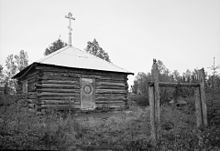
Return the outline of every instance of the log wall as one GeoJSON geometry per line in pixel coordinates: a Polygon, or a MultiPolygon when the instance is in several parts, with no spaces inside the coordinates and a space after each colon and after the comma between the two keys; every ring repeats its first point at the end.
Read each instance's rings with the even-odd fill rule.
{"type": "Polygon", "coordinates": [[[35,96],[39,105],[41,109],[53,108],[54,109],[69,109],[80,108],[81,104],[80,95],[80,78],[90,78],[95,80],[95,101],[98,108],[108,107],[109,108],[125,108],[127,101],[128,89],[127,78],[127,74],[119,73],[106,72],[102,72],[91,70],[69,69],[56,67],[46,66],[41,65],[36,67],[38,77],[33,80],[35,84],[35,96]]]}
{"type": "Polygon", "coordinates": [[[36,85],[39,79],[39,71],[37,70],[33,70],[29,72],[30,73],[18,80],[17,94],[18,93],[19,95],[21,100],[22,99],[26,99],[28,104],[29,109],[33,110],[36,109],[36,111],[39,107],[39,103],[37,97],[36,85]],[[26,80],[27,82],[27,93],[24,93],[22,89],[23,89],[23,84],[26,80]]]}

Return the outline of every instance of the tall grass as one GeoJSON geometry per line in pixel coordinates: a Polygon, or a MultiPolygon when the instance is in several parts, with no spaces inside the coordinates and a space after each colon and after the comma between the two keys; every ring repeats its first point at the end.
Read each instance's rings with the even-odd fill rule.
{"type": "MultiPolygon", "coordinates": [[[[89,114],[83,113],[78,113],[78,115],[69,113],[64,116],[60,113],[52,113],[44,115],[36,115],[35,113],[28,111],[24,101],[19,101],[3,107],[0,107],[0,147],[1,149],[40,150],[75,150],[80,147],[83,150],[98,150],[98,147],[104,147],[103,150],[107,150],[107,148],[114,150],[182,150],[211,149],[216,147],[220,147],[218,143],[220,134],[214,131],[217,129],[214,126],[207,129],[196,130],[195,126],[195,120],[188,108],[180,110],[164,105],[162,107],[161,137],[156,146],[151,145],[150,134],[150,130],[149,107],[140,107],[134,104],[130,106],[129,110],[103,113],[93,113],[89,114]]],[[[194,110],[192,107],[190,110],[194,110]]]]}

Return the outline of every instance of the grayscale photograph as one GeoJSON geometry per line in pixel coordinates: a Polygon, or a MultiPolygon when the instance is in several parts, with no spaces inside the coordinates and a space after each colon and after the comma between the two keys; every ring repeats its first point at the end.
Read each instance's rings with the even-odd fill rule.
{"type": "Polygon", "coordinates": [[[78,151],[220,151],[220,0],[0,0],[0,150],[33,150],[78,151]]]}

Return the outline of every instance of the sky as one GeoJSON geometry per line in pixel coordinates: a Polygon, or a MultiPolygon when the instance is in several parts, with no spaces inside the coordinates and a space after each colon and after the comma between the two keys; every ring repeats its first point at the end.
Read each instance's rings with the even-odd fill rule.
{"type": "MultiPolygon", "coordinates": [[[[24,50],[28,53],[29,63],[31,63],[42,58],[46,48],[60,37],[63,41],[68,42],[68,21],[65,17],[70,11],[76,19],[72,24],[73,46],[83,50],[85,49],[88,41],[92,41],[95,37],[100,46],[109,54],[110,58],[113,63],[130,71],[136,74],[139,72],[150,72],[154,58],[161,60],[170,71],[177,70],[181,73],[188,69],[191,70],[204,67],[206,71],[211,72],[207,67],[211,66],[213,62],[213,57],[216,57],[216,64],[220,66],[220,0],[91,0],[93,1],[85,0],[0,0],[0,64],[4,65],[6,57],[11,54],[18,54],[20,50],[24,50]]],[[[131,84],[135,76],[129,76],[129,83],[131,84]]]]}

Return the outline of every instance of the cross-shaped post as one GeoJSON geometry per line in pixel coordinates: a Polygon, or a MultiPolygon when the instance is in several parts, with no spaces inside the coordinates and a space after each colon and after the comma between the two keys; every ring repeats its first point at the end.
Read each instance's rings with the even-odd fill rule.
{"type": "Polygon", "coordinates": [[[71,30],[72,32],[71,21],[74,20],[76,19],[72,17],[72,13],[70,12],[69,11],[68,15],[65,16],[65,18],[69,19],[69,27],[68,25],[69,33],[69,46],[72,46],[72,33],[71,30]]]}

